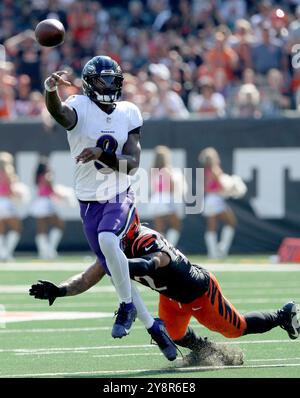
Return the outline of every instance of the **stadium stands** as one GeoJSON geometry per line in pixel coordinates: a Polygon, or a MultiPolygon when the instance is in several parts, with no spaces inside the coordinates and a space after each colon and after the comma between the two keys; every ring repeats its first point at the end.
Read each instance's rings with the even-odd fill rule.
{"type": "MultiPolygon", "coordinates": [[[[82,67],[89,58],[97,54],[108,54],[120,62],[126,75],[123,97],[134,102],[141,108],[145,119],[175,117],[185,119],[192,114],[200,118],[223,117],[251,117],[274,116],[287,109],[297,109],[300,101],[300,83],[298,70],[292,67],[293,46],[299,38],[300,24],[300,7],[296,1],[270,1],[223,0],[211,1],[181,0],[81,1],[66,0],[24,1],[2,0],[0,7],[0,43],[4,44],[6,51],[6,62],[0,62],[0,80],[2,88],[0,96],[0,118],[39,117],[43,114],[42,81],[53,71],[68,67],[73,85],[72,90],[62,93],[64,97],[80,91],[80,75],[82,67]],[[64,45],[52,49],[39,47],[34,38],[33,31],[37,23],[44,18],[58,18],[68,30],[64,45]],[[203,79],[210,77],[214,80],[213,94],[207,95],[207,85],[203,85],[203,79]]],[[[49,122],[44,114],[45,124],[49,122]]]]}

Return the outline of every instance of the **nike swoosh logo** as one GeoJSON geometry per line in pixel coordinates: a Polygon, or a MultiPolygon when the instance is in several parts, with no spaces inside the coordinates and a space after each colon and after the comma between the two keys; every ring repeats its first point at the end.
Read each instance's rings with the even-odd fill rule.
{"type": "Polygon", "coordinates": [[[202,309],[202,307],[198,307],[194,308],[192,307],[193,312],[194,311],[202,309]]]}
{"type": "Polygon", "coordinates": [[[152,246],[147,247],[144,249],[146,252],[150,250],[154,245],[150,245],[152,246]]]}

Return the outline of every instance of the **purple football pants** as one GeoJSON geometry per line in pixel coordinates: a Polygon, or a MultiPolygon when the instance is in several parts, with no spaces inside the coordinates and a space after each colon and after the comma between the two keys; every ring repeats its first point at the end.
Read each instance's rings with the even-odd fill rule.
{"type": "Polygon", "coordinates": [[[96,255],[103,266],[105,267],[106,273],[110,275],[106,263],[105,258],[99,246],[98,237],[99,233],[106,231],[107,232],[111,232],[118,236],[121,240],[127,232],[135,216],[135,200],[134,193],[129,187],[128,190],[120,194],[118,194],[116,198],[103,202],[92,201],[88,202],[79,201],[80,205],[80,213],[83,223],[83,229],[91,249],[96,255]]]}

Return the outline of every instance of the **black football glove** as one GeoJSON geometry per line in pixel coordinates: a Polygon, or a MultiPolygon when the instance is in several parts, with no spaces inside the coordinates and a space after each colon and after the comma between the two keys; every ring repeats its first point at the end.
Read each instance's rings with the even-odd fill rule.
{"type": "Polygon", "coordinates": [[[54,302],[57,297],[61,297],[66,295],[66,289],[57,287],[56,285],[48,281],[40,280],[39,280],[37,284],[32,285],[30,289],[29,290],[29,295],[33,296],[37,299],[45,299],[49,301],[49,306],[51,306],[54,302]]]}

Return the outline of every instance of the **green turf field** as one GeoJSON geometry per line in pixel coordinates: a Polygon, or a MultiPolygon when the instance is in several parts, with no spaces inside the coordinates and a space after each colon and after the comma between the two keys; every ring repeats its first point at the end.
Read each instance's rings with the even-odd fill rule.
{"type": "MultiPolygon", "coordinates": [[[[245,336],[237,340],[227,340],[231,344],[238,344],[245,352],[245,366],[234,368],[210,368],[201,367],[190,369],[183,369],[165,359],[156,346],[150,344],[149,336],[139,321],[136,322],[130,335],[120,340],[114,340],[110,335],[113,322],[113,313],[117,306],[116,295],[107,279],[90,291],[78,296],[59,299],[50,308],[46,301],[36,300],[26,294],[30,285],[39,279],[47,279],[58,283],[77,273],[90,263],[88,257],[61,257],[59,261],[42,264],[28,257],[19,259],[14,264],[0,264],[0,302],[2,309],[0,316],[0,377],[123,377],[180,378],[195,377],[250,378],[254,377],[279,378],[283,377],[294,378],[300,377],[300,341],[291,341],[284,330],[278,328],[264,335],[245,336]],[[9,321],[4,324],[3,319],[9,321]]],[[[213,269],[221,284],[224,294],[240,311],[277,309],[292,298],[300,303],[300,266],[285,266],[274,265],[268,271],[265,265],[267,257],[231,257],[220,265],[207,262],[207,267],[213,269]],[[255,271],[251,270],[252,264],[257,264],[255,271]]],[[[156,317],[158,295],[152,291],[142,287],[142,294],[149,309],[156,317]]],[[[193,321],[192,325],[201,335],[210,337],[218,342],[226,340],[220,335],[210,332],[193,321]]],[[[203,262],[203,258],[192,258],[193,261],[203,262]]]]}

